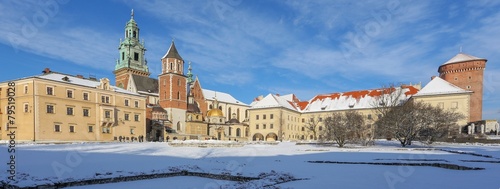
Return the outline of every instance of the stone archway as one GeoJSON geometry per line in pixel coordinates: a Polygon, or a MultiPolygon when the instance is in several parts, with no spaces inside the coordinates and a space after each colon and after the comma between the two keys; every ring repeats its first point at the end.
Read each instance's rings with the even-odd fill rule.
{"type": "Polygon", "coordinates": [[[277,137],[278,138],[276,134],[271,132],[272,133],[267,134],[266,137],[266,141],[277,141],[277,137]]]}
{"type": "Polygon", "coordinates": [[[258,133],[256,133],[255,135],[254,133],[253,140],[254,141],[264,141],[264,136],[262,134],[258,133]]]}

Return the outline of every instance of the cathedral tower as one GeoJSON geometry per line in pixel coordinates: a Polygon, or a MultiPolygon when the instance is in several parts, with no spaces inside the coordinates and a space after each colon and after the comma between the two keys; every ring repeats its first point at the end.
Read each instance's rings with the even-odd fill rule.
{"type": "Polygon", "coordinates": [[[446,62],[439,67],[438,71],[441,78],[453,84],[466,90],[473,91],[470,101],[470,121],[477,121],[482,120],[482,108],[483,86],[483,75],[487,60],[483,58],[480,58],[462,53],[457,54],[457,55],[446,62]]]}
{"type": "Polygon", "coordinates": [[[149,77],[150,73],[147,65],[147,61],[145,58],[145,52],[144,41],[140,42],[140,35],[138,26],[134,19],[134,13],[132,9],[130,20],[126,23],[124,37],[125,37],[123,41],[120,38],[120,44],[118,48],[119,52],[119,58],[116,62],[115,68],[113,73],[115,74],[115,85],[122,88],[127,89],[128,82],[132,74],[133,75],[138,75],[142,76],[149,77]]]}
{"type": "Polygon", "coordinates": [[[186,127],[182,124],[186,121],[187,99],[188,95],[187,94],[188,89],[187,77],[184,73],[184,61],[178,52],[173,41],[170,46],[170,47],[165,55],[161,58],[162,70],[161,74],[158,76],[159,94],[159,102],[160,106],[166,109],[171,113],[171,119],[178,132],[184,132],[186,127]]]}

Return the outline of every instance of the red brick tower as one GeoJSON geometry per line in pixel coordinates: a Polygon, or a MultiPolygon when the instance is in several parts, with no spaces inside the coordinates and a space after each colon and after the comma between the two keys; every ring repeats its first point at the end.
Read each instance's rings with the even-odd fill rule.
{"type": "Polygon", "coordinates": [[[483,75],[487,60],[483,58],[476,57],[463,53],[459,53],[454,57],[443,64],[439,67],[438,71],[441,78],[453,84],[466,90],[473,91],[470,101],[470,121],[477,121],[482,120],[482,108],[483,86],[483,75]]]}
{"type": "Polygon", "coordinates": [[[161,107],[166,108],[173,108],[183,110],[187,110],[187,78],[184,74],[184,62],[182,58],[179,54],[177,50],[173,41],[172,42],[170,48],[161,60],[162,64],[162,73],[158,76],[159,92],[159,103],[161,107]]]}

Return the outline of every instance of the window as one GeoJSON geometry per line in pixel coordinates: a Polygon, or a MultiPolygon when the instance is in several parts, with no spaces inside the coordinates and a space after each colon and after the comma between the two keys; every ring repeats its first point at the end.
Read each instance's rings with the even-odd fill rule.
{"type": "Polygon", "coordinates": [[[368,114],[367,117],[370,121],[372,119],[372,115],[370,114],[368,114]]]}
{"type": "Polygon", "coordinates": [[[47,105],[47,113],[54,113],[54,106],[52,105],[47,105]]]}
{"type": "Polygon", "coordinates": [[[471,89],[471,86],[469,85],[465,88],[470,89],[471,89]]]}
{"type": "Polygon", "coordinates": [[[24,88],[24,94],[27,94],[28,92],[28,85],[25,85],[24,88]]]}
{"type": "Polygon", "coordinates": [[[127,112],[124,116],[124,118],[127,122],[129,119],[129,114],[127,112]]]}
{"type": "Polygon", "coordinates": [[[135,114],[137,115],[134,115],[134,119],[135,121],[139,121],[139,115],[135,114]]]}
{"type": "Polygon", "coordinates": [[[67,115],[73,115],[73,107],[67,107],[67,115]]]}
{"type": "Polygon", "coordinates": [[[137,61],[139,60],[139,54],[136,52],[134,52],[134,60],[137,61]]]}
{"type": "Polygon", "coordinates": [[[27,113],[28,113],[29,109],[29,104],[28,103],[24,103],[24,112],[27,113]]]}
{"type": "Polygon", "coordinates": [[[46,91],[47,89],[47,95],[54,95],[53,91],[53,87],[47,87],[46,91]]]}
{"type": "Polygon", "coordinates": [[[273,124],[270,124],[270,129],[273,129],[273,124]]]}
{"type": "Polygon", "coordinates": [[[305,121],[304,117],[303,119],[302,117],[302,123],[306,122],[305,121]]]}
{"type": "Polygon", "coordinates": [[[177,99],[180,99],[180,92],[177,92],[177,99]]]}
{"type": "Polygon", "coordinates": [[[319,119],[319,122],[322,122],[323,121],[322,117],[317,118],[319,119]]]}
{"type": "Polygon", "coordinates": [[[259,115],[256,115],[256,120],[259,120],[259,115]]]}
{"type": "Polygon", "coordinates": [[[110,97],[108,96],[101,96],[101,102],[104,103],[109,103],[110,97]]]}
{"type": "Polygon", "coordinates": [[[321,131],[322,131],[322,126],[319,126],[318,130],[321,131]]]}
{"type": "Polygon", "coordinates": [[[305,131],[305,127],[302,127],[301,130],[304,131],[305,131]]]}
{"type": "Polygon", "coordinates": [[[105,118],[111,118],[111,111],[105,111],[105,118]]]}
{"type": "Polygon", "coordinates": [[[70,133],[74,133],[75,131],[75,127],[73,126],[69,126],[69,131],[70,133]]]}
{"type": "Polygon", "coordinates": [[[173,70],[173,63],[171,61],[170,66],[170,70],[173,70]]]}
{"type": "Polygon", "coordinates": [[[455,77],[454,80],[457,81],[458,79],[458,77],[455,77]]]}
{"type": "Polygon", "coordinates": [[[270,114],[270,119],[273,119],[273,114],[270,114]]]}
{"type": "Polygon", "coordinates": [[[88,132],[91,133],[93,132],[93,126],[88,126],[88,132]]]}
{"type": "Polygon", "coordinates": [[[266,124],[263,124],[263,129],[266,129],[266,124]]]}
{"type": "Polygon", "coordinates": [[[102,129],[102,133],[110,133],[110,128],[108,127],[103,127],[102,129]]]}
{"type": "Polygon", "coordinates": [[[127,99],[125,99],[125,106],[129,106],[129,100],[127,99]]]}
{"type": "Polygon", "coordinates": [[[135,38],[137,37],[137,35],[136,31],[133,31],[133,36],[132,34],[133,38],[135,38]]]}
{"type": "Polygon", "coordinates": [[[71,90],[67,90],[67,98],[73,98],[73,91],[71,90]]]}
{"type": "Polygon", "coordinates": [[[83,100],[84,100],[88,101],[89,99],[89,94],[85,92],[83,94],[83,100]]]}
{"type": "Polygon", "coordinates": [[[54,131],[57,132],[61,132],[60,127],[61,126],[57,124],[55,125],[54,126],[54,131]]]}
{"type": "Polygon", "coordinates": [[[89,109],[83,109],[83,116],[85,117],[89,117],[89,109]]]}
{"type": "Polygon", "coordinates": [[[130,134],[134,135],[134,129],[132,127],[130,130],[130,134]]]}
{"type": "Polygon", "coordinates": [[[136,108],[139,108],[139,102],[137,101],[134,102],[136,108]]]}
{"type": "Polygon", "coordinates": [[[266,114],[264,114],[263,117],[263,119],[266,119],[266,114]]]}
{"type": "Polygon", "coordinates": [[[256,129],[259,129],[259,125],[257,123],[256,125],[256,129]]]}

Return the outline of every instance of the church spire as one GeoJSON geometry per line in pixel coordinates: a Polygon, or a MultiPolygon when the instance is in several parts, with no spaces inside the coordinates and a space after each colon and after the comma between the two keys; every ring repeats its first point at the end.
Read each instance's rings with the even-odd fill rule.
{"type": "Polygon", "coordinates": [[[142,43],[140,41],[140,30],[134,18],[135,13],[132,8],[130,15],[132,15],[130,19],[126,24],[124,30],[124,39],[120,40],[120,44],[118,48],[119,50],[119,58],[116,63],[115,68],[115,72],[123,68],[127,68],[135,70],[141,72],[140,76],[141,75],[149,76],[149,69],[146,62],[145,55],[146,48],[144,46],[144,39],[142,43]]]}
{"type": "Polygon", "coordinates": [[[183,60],[181,56],[180,55],[177,50],[173,39],[172,40],[170,47],[167,52],[163,57],[162,59],[167,58],[175,58],[181,60],[183,60]]]}
{"type": "Polygon", "coordinates": [[[188,84],[190,84],[194,81],[193,78],[191,63],[190,61],[188,64],[189,65],[188,68],[187,76],[188,78],[187,77],[188,84]]]}

